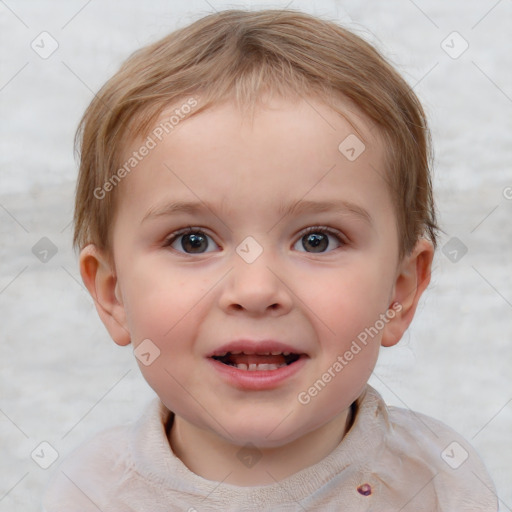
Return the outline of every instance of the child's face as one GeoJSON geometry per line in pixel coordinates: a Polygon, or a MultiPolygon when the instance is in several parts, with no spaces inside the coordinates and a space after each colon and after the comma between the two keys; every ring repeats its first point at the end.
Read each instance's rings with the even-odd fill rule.
{"type": "MultiPolygon", "coordinates": [[[[398,239],[393,205],[384,178],[384,146],[361,117],[355,118],[367,148],[352,162],[337,147],[355,131],[347,121],[318,101],[295,102],[274,99],[269,109],[257,109],[253,125],[229,104],[218,106],[183,121],[153,149],[122,182],[113,234],[114,263],[117,280],[112,316],[126,331],[109,328],[118,344],[133,343],[134,349],[146,339],[146,360],[154,359],[153,343],[161,353],[150,365],[139,364],[145,377],[167,407],[185,421],[231,442],[271,447],[288,443],[332,421],[346,410],[363,389],[376,363],[380,344],[396,343],[410,320],[398,313],[384,316],[395,300],[408,302],[408,291],[404,289],[398,258],[398,239]],[[267,346],[264,351],[300,353],[300,360],[281,368],[249,371],[228,365],[209,357],[230,342],[241,342],[235,349],[250,351],[245,339],[257,354],[260,342],[272,341],[289,347],[267,346]]],[[[230,359],[231,363],[255,360],[280,365],[284,357],[238,356],[230,359]]],[[[133,143],[127,157],[141,145],[133,143]]]]}

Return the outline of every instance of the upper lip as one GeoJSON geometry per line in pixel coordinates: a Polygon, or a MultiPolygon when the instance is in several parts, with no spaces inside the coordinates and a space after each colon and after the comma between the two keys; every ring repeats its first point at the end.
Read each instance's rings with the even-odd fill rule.
{"type": "Polygon", "coordinates": [[[229,353],[240,353],[260,355],[271,354],[284,354],[288,353],[295,354],[305,354],[303,351],[291,345],[277,341],[268,339],[259,341],[251,340],[238,340],[229,342],[217,348],[206,356],[208,357],[223,356],[229,353]]]}

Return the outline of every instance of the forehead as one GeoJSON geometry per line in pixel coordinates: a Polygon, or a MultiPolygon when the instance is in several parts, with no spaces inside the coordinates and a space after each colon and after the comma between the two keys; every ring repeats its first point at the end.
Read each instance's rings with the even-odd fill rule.
{"type": "MultiPolygon", "coordinates": [[[[316,199],[331,200],[339,198],[365,203],[370,206],[378,196],[388,195],[384,179],[384,153],[378,130],[349,102],[340,102],[341,115],[317,99],[282,99],[274,98],[248,115],[243,113],[233,104],[228,102],[214,106],[196,115],[176,117],[167,134],[160,129],[176,112],[176,107],[164,111],[149,135],[152,148],[125,180],[120,188],[120,206],[129,204],[132,212],[153,207],[166,201],[215,200],[226,213],[237,214],[242,209],[269,208],[274,207],[282,211],[286,204],[302,199],[312,201],[316,199]]],[[[145,138],[132,143],[125,154],[127,158],[149,139],[145,138]]]]}

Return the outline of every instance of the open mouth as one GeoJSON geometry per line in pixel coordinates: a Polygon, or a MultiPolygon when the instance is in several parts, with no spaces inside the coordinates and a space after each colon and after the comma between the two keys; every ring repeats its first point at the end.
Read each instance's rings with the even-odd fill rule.
{"type": "Polygon", "coordinates": [[[243,352],[227,352],[223,354],[212,356],[212,358],[226,365],[235,367],[241,370],[252,371],[266,371],[275,370],[292,364],[301,358],[301,354],[288,352],[272,352],[257,354],[247,354],[243,352]]]}

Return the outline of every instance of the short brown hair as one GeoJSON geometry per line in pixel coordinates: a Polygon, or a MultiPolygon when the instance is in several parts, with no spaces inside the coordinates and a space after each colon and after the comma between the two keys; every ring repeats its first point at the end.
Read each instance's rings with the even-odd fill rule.
{"type": "Polygon", "coordinates": [[[108,252],[117,191],[114,187],[100,199],[95,192],[104,185],[120,166],[123,148],[138,137],[145,136],[165,108],[196,95],[201,96],[201,104],[191,115],[195,115],[216,103],[229,99],[234,100],[239,107],[253,107],[265,92],[285,96],[316,96],[335,109],[340,98],[348,98],[377,125],[387,148],[385,178],[395,206],[401,257],[410,252],[419,238],[425,235],[436,247],[436,220],[430,172],[431,158],[430,136],[424,111],[414,92],[377,50],[358,36],[335,23],[293,10],[263,10],[259,11],[225,10],[205,17],[134,53],[102,88],[88,107],[78,128],[76,140],[80,155],[80,167],[76,193],[74,246],[80,248],[91,242],[108,252]]]}

